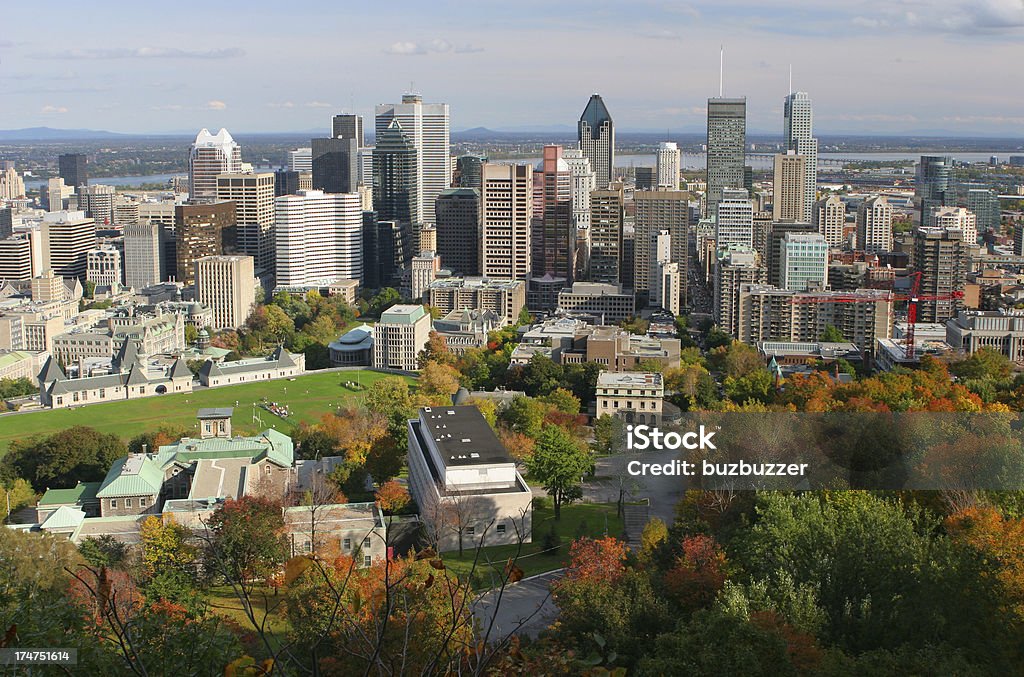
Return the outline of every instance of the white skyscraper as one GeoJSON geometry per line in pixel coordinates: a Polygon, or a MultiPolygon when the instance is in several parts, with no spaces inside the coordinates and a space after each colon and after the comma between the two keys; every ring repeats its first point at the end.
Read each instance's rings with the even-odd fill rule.
{"type": "Polygon", "coordinates": [[[786,150],[791,150],[805,158],[805,167],[804,178],[805,182],[804,213],[802,221],[809,223],[812,219],[812,210],[816,200],[818,140],[812,136],[812,105],[808,94],[804,92],[795,92],[788,95],[784,102],[784,141],[786,150]]]}
{"type": "Polygon", "coordinates": [[[823,236],[817,233],[797,233],[787,232],[783,239],[780,260],[782,287],[793,291],[804,291],[814,285],[820,285],[822,289],[827,285],[828,259],[828,244],[823,236]]]}
{"type": "Polygon", "coordinates": [[[242,168],[240,147],[233,139],[226,129],[222,128],[215,136],[204,128],[199,132],[191,149],[189,161],[189,197],[193,200],[215,200],[217,196],[217,175],[241,172],[242,168]]]}
{"type": "Polygon", "coordinates": [[[424,104],[421,96],[414,94],[404,94],[401,104],[378,104],[375,108],[375,127],[377,138],[385,131],[392,120],[397,119],[402,129],[411,139],[417,151],[418,202],[422,223],[435,224],[434,208],[436,199],[441,192],[452,186],[452,167],[450,159],[449,104],[424,104]]]}
{"type": "Polygon", "coordinates": [[[716,245],[719,249],[734,244],[744,245],[748,247],[753,247],[753,206],[746,190],[740,190],[724,189],[718,208],[718,214],[715,233],[716,245]]]}
{"type": "Polygon", "coordinates": [[[977,220],[976,214],[962,207],[943,206],[932,210],[932,219],[936,228],[947,229],[959,229],[964,233],[963,240],[966,245],[973,246],[977,244],[978,237],[977,220]]]}
{"type": "Polygon", "coordinates": [[[358,193],[326,193],[316,190],[300,190],[297,195],[278,197],[275,202],[277,281],[278,287],[301,287],[325,284],[341,279],[362,279],[362,218],[361,199],[358,193]]]}
{"type": "Polygon", "coordinates": [[[893,240],[892,225],[893,207],[884,196],[875,196],[864,201],[858,208],[856,226],[856,248],[869,253],[892,251],[893,240]]]}
{"type": "Polygon", "coordinates": [[[814,205],[813,222],[819,234],[823,235],[830,247],[842,247],[844,240],[844,230],[846,219],[846,206],[838,196],[833,195],[825,199],[819,201],[814,205]]]}
{"type": "Polygon", "coordinates": [[[578,230],[588,229],[590,225],[590,214],[591,192],[596,189],[596,177],[588,160],[581,149],[564,149],[563,158],[570,168],[572,179],[572,218],[578,230]]]}
{"type": "Polygon", "coordinates": [[[675,142],[661,142],[657,152],[657,179],[659,188],[669,188],[674,190],[678,188],[680,169],[680,152],[675,142]]]}
{"type": "Polygon", "coordinates": [[[161,263],[162,253],[161,227],[159,223],[148,221],[142,221],[124,226],[124,270],[126,286],[137,290],[154,285],[162,281],[161,263]]]}
{"type": "Polygon", "coordinates": [[[301,147],[287,152],[288,171],[312,172],[312,147],[301,147]]]}

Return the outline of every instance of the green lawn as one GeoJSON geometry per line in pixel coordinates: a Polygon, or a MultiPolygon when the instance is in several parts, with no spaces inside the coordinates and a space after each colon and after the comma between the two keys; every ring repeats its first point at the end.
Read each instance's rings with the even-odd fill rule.
{"type": "MultiPolygon", "coordinates": [[[[620,538],[623,528],[622,520],[616,514],[616,506],[612,504],[596,504],[578,503],[562,508],[560,521],[555,521],[553,509],[535,509],[533,513],[533,535],[531,543],[523,544],[517,563],[527,577],[564,567],[568,560],[568,553],[571,542],[582,535],[597,538],[608,535],[620,538]],[[545,537],[553,527],[562,540],[557,552],[543,552],[545,537]]],[[[502,570],[509,558],[514,557],[519,546],[496,546],[482,549],[474,575],[474,587],[481,589],[490,587],[493,577],[502,570]]],[[[460,575],[469,575],[476,554],[468,544],[461,558],[457,552],[445,553],[443,557],[449,569],[460,575]]]]}
{"type": "Polygon", "coordinates": [[[87,425],[104,432],[114,432],[126,440],[139,433],[154,429],[164,423],[191,428],[196,425],[195,413],[201,407],[236,407],[232,422],[234,431],[245,434],[272,427],[289,434],[300,422],[313,422],[341,403],[360,398],[365,390],[353,390],[341,385],[347,381],[358,381],[363,388],[389,375],[384,373],[362,370],[310,374],[291,380],[286,379],[205,389],[193,392],[98,404],[72,409],[62,409],[0,416],[0,456],[4,453],[12,440],[42,433],[47,433],[77,425],[87,425]],[[286,421],[265,410],[255,408],[260,422],[253,422],[253,404],[264,399],[291,407],[292,415],[286,421]]]}
{"type": "MultiPolygon", "coordinates": [[[[282,591],[275,595],[273,590],[260,587],[255,590],[252,597],[252,606],[257,623],[264,625],[268,639],[275,650],[283,644],[291,627],[285,613],[284,604],[286,593],[282,591]]],[[[255,632],[252,624],[245,612],[242,603],[233,589],[228,585],[211,588],[206,596],[211,612],[235,622],[246,632],[255,632]]]]}

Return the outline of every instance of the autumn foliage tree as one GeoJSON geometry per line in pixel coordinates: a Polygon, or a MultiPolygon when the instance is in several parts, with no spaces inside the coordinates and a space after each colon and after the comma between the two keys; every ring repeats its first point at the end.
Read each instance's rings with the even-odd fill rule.
{"type": "Polygon", "coordinates": [[[219,506],[210,517],[207,526],[210,532],[207,557],[216,562],[220,574],[234,582],[245,583],[268,578],[283,564],[288,554],[288,547],[284,532],[284,521],[280,504],[268,498],[260,496],[245,496],[238,499],[229,499],[219,506]]]}
{"type": "Polygon", "coordinates": [[[375,496],[376,501],[384,512],[389,513],[393,513],[400,512],[411,503],[411,497],[406,487],[395,480],[389,480],[378,489],[375,496]]]}
{"type": "Polygon", "coordinates": [[[988,506],[978,506],[966,509],[947,518],[944,525],[955,541],[975,549],[987,557],[995,559],[999,566],[997,576],[1003,587],[1008,600],[1020,620],[1024,621],[1024,520],[1004,517],[998,510],[988,506]]]}
{"type": "Polygon", "coordinates": [[[682,608],[690,611],[709,606],[726,581],[726,554],[712,536],[697,535],[686,538],[682,543],[682,553],[676,560],[673,566],[664,574],[663,581],[666,590],[673,601],[682,608]]]}

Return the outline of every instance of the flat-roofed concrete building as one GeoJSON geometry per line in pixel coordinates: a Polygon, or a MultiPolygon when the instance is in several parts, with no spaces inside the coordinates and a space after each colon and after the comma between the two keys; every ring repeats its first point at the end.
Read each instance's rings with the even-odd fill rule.
{"type": "Polygon", "coordinates": [[[515,324],[527,300],[526,283],[522,280],[494,280],[478,277],[459,278],[455,277],[433,281],[425,292],[425,302],[429,305],[440,309],[442,313],[446,314],[456,310],[470,309],[489,310],[495,313],[503,325],[515,324]]]}
{"type": "Polygon", "coordinates": [[[416,418],[408,421],[409,488],[418,506],[428,537],[442,552],[480,546],[507,545],[532,541],[532,491],[515,468],[516,464],[477,408],[472,406],[423,407],[416,418]]]}
{"type": "Polygon", "coordinates": [[[662,420],[664,389],[662,375],[658,373],[640,372],[612,372],[604,371],[599,373],[596,389],[598,417],[608,415],[621,417],[626,423],[645,424],[657,426],[662,420]]]}
{"type": "MultiPolygon", "coordinates": [[[[196,261],[202,257],[228,255],[234,254],[236,250],[237,220],[235,203],[231,201],[181,204],[175,206],[175,228],[176,241],[175,254],[177,279],[187,286],[195,283],[196,261]]],[[[216,191],[216,178],[212,184],[216,191]]]]}
{"type": "Polygon", "coordinates": [[[482,209],[481,234],[481,271],[484,276],[495,279],[526,279],[531,274],[531,217],[533,206],[533,168],[529,165],[499,165],[487,163],[482,167],[483,187],[481,197],[482,209]]]}
{"type": "Polygon", "coordinates": [[[624,290],[621,285],[578,282],[563,290],[558,294],[558,310],[564,312],[580,312],[602,317],[605,323],[618,323],[635,315],[635,297],[631,290],[624,290]]]}
{"type": "Polygon", "coordinates": [[[43,266],[43,270],[53,270],[58,277],[85,279],[87,270],[87,252],[97,246],[96,226],[94,220],[86,217],[83,211],[57,211],[45,214],[41,225],[43,266]]]}
{"type": "Polygon", "coordinates": [[[431,318],[422,305],[395,305],[384,311],[374,329],[373,358],[373,367],[380,369],[395,369],[413,371],[419,369],[419,355],[426,345],[431,327],[431,318]]]}
{"type": "Polygon", "coordinates": [[[195,261],[196,299],[211,309],[213,316],[213,327],[219,329],[241,327],[249,317],[255,304],[255,286],[253,258],[249,256],[206,256],[195,261]]]}
{"type": "Polygon", "coordinates": [[[786,220],[801,221],[805,219],[806,158],[795,151],[791,150],[785,153],[775,154],[774,161],[773,220],[786,220]]]}
{"type": "Polygon", "coordinates": [[[987,348],[997,351],[1017,363],[1024,363],[1024,311],[1015,310],[983,311],[960,310],[956,316],[946,322],[946,342],[955,349],[971,354],[983,348],[987,348]]]}
{"type": "Polygon", "coordinates": [[[218,201],[230,201],[235,203],[236,229],[236,248],[239,253],[252,256],[258,270],[272,272],[275,264],[274,246],[275,194],[275,180],[273,172],[259,173],[225,173],[216,176],[216,196],[218,201]]]}
{"type": "Polygon", "coordinates": [[[453,188],[441,192],[437,198],[435,206],[436,226],[436,249],[443,267],[460,275],[478,275],[480,270],[481,226],[481,202],[479,188],[453,188]]]}
{"type": "Polygon", "coordinates": [[[140,290],[160,283],[164,278],[163,232],[159,223],[142,220],[138,223],[124,226],[124,266],[125,285],[135,290],[140,290]]]}

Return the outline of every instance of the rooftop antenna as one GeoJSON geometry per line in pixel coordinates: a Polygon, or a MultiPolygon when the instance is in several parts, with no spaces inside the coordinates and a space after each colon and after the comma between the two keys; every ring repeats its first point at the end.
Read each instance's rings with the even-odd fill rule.
{"type": "Polygon", "coordinates": [[[719,95],[720,99],[723,95],[724,87],[724,44],[720,48],[720,90],[719,95]]]}
{"type": "Polygon", "coordinates": [[[789,89],[787,93],[789,94],[793,93],[792,80],[792,64],[790,64],[789,67],[789,89]]]}

